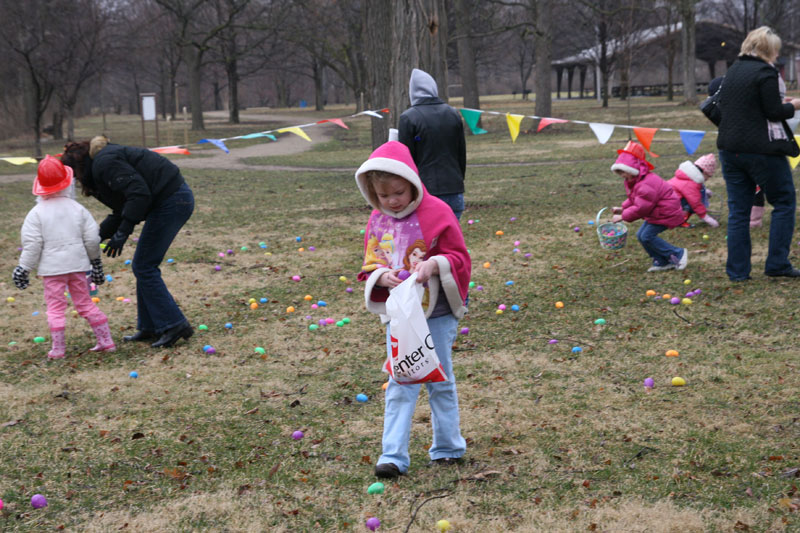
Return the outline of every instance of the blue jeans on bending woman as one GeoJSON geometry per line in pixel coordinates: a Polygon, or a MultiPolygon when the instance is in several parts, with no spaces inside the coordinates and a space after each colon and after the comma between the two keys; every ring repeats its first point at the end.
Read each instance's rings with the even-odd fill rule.
{"type": "Polygon", "coordinates": [[[176,192],[147,214],[132,261],[132,270],[136,278],[137,306],[138,319],[137,330],[153,332],[159,335],[165,331],[184,323],[186,319],[168,290],[162,278],[159,266],[176,235],[190,217],[194,208],[194,196],[188,185],[184,183],[176,192]]]}
{"type": "Polygon", "coordinates": [[[728,196],[728,216],[727,239],[728,255],[726,265],[726,271],[730,279],[734,281],[749,279],[751,268],[750,214],[757,184],[764,192],[767,200],[773,207],[770,226],[768,252],[764,270],[766,275],[779,275],[793,269],[788,257],[795,224],[796,196],[791,170],[786,157],[782,155],[774,155],[739,153],[722,150],[719,153],[728,196]]]}

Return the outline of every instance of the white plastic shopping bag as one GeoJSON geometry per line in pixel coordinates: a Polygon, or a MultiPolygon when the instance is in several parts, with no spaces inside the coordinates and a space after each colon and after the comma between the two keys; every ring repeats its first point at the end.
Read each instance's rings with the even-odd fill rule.
{"type": "Polygon", "coordinates": [[[439,361],[421,304],[421,298],[424,288],[417,281],[416,272],[392,290],[386,302],[386,311],[390,319],[390,331],[391,349],[387,356],[384,371],[390,374],[394,380],[400,384],[410,384],[447,381],[447,377],[439,361]]]}

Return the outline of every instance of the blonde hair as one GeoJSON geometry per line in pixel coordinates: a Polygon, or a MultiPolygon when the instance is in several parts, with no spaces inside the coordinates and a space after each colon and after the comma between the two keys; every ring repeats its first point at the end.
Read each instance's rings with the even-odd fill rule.
{"type": "MultiPolygon", "coordinates": [[[[393,173],[379,170],[369,170],[363,174],[369,193],[374,196],[377,194],[374,187],[374,183],[386,183],[396,178],[407,181],[404,177],[393,173]]],[[[418,189],[410,183],[412,202],[416,200],[418,196],[418,189]]]]}
{"type": "Polygon", "coordinates": [[[751,31],[746,37],[741,46],[740,55],[754,55],[770,63],[777,56],[782,44],[780,37],[769,26],[762,26],[751,31]]]}

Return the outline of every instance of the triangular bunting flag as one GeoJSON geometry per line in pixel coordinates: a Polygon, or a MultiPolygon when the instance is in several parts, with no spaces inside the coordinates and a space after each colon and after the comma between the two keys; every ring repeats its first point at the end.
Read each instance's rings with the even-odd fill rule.
{"type": "Polygon", "coordinates": [[[646,150],[654,157],[659,157],[658,155],[653,153],[650,149],[653,138],[655,134],[658,130],[658,128],[654,128],[634,127],[633,129],[635,134],[637,138],[646,150]]]}
{"type": "Polygon", "coordinates": [[[29,157],[2,157],[0,159],[14,165],[21,165],[29,163],[37,163],[36,159],[29,157]]]}
{"type": "Polygon", "coordinates": [[[464,119],[471,131],[473,135],[485,134],[488,131],[477,126],[479,120],[482,113],[480,110],[461,108],[459,110],[464,119]]]}
{"type": "Polygon", "coordinates": [[[680,136],[688,155],[692,155],[696,151],[705,135],[706,131],[688,130],[679,130],[680,136]]]}
{"type": "Polygon", "coordinates": [[[539,122],[537,129],[537,132],[539,132],[547,126],[551,124],[560,123],[564,123],[568,122],[567,120],[555,118],[543,117],[539,122]]]}
{"type": "Polygon", "coordinates": [[[258,132],[237,137],[237,138],[244,139],[249,139],[262,137],[266,137],[272,140],[272,141],[276,141],[277,140],[275,136],[271,134],[263,132],[258,132]]]}
{"type": "Polygon", "coordinates": [[[590,127],[595,134],[600,144],[606,144],[610,138],[614,131],[614,124],[598,123],[589,123],[590,127]]]}
{"type": "Polygon", "coordinates": [[[509,130],[513,142],[515,142],[519,134],[521,121],[524,117],[524,115],[518,115],[514,114],[506,113],[506,117],[509,130]]]}
{"type": "Polygon", "coordinates": [[[150,148],[150,150],[157,153],[164,154],[172,154],[191,155],[189,150],[186,149],[179,146],[169,146],[165,147],[150,148]]]}
{"type": "Polygon", "coordinates": [[[317,122],[317,124],[320,124],[328,122],[335,124],[345,129],[349,129],[340,118],[334,118],[330,119],[324,119],[317,122]]]}
{"type": "Polygon", "coordinates": [[[230,153],[229,149],[227,148],[222,140],[218,139],[202,139],[197,142],[197,144],[210,143],[216,146],[222,150],[226,153],[230,153]]]}
{"type": "Polygon", "coordinates": [[[295,126],[293,127],[284,128],[276,130],[279,133],[287,132],[295,134],[309,142],[312,142],[311,138],[300,128],[295,126]]]}
{"type": "MultiPolygon", "coordinates": [[[[792,169],[795,169],[800,161],[800,156],[796,156],[798,157],[789,157],[789,162],[792,169]]],[[[800,135],[795,135],[794,137],[797,143],[800,143],[800,135]]]]}

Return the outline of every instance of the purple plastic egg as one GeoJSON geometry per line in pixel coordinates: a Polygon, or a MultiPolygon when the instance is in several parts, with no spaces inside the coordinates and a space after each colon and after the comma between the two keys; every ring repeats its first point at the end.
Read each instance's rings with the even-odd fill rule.
{"type": "Polygon", "coordinates": [[[670,303],[674,305],[676,305],[680,303],[681,301],[681,299],[677,297],[673,297],[670,299],[670,303]]]}
{"type": "Polygon", "coordinates": [[[221,266],[219,265],[215,265],[215,271],[219,271],[221,270],[221,266]]]}
{"type": "Polygon", "coordinates": [[[580,227],[577,226],[572,229],[576,232],[580,232],[580,227]]]}
{"type": "Polygon", "coordinates": [[[476,288],[477,291],[481,291],[483,290],[483,286],[479,285],[476,288]]]}
{"type": "Polygon", "coordinates": [[[649,377],[644,380],[644,387],[649,388],[653,388],[654,384],[654,379],[649,377]]]}
{"type": "Polygon", "coordinates": [[[548,342],[548,344],[557,344],[559,341],[556,339],[550,339],[548,342]]]}
{"type": "Polygon", "coordinates": [[[375,531],[380,527],[381,523],[379,519],[375,517],[372,517],[367,520],[365,525],[369,530],[374,532],[375,531]]]}
{"type": "Polygon", "coordinates": [[[466,335],[469,334],[469,330],[470,331],[468,327],[464,327],[462,328],[461,328],[460,332],[462,335],[466,335]]]}
{"type": "Polygon", "coordinates": [[[352,287],[348,287],[344,290],[348,293],[352,293],[353,292],[353,288],[352,287]]]}
{"type": "Polygon", "coordinates": [[[295,440],[299,440],[303,438],[304,437],[304,433],[302,431],[298,430],[297,430],[292,433],[292,438],[295,440]]]}
{"type": "Polygon", "coordinates": [[[400,270],[397,275],[397,277],[401,280],[405,280],[409,278],[411,274],[408,270],[400,270]]]}
{"type": "Polygon", "coordinates": [[[695,295],[700,295],[702,292],[702,290],[698,288],[694,290],[695,295]]]}
{"type": "Polygon", "coordinates": [[[528,258],[532,257],[532,254],[530,253],[526,253],[525,252],[524,257],[528,258]]]}
{"type": "Polygon", "coordinates": [[[31,505],[33,508],[38,509],[45,507],[48,505],[47,499],[43,495],[39,494],[35,494],[31,499],[31,505]]]}

